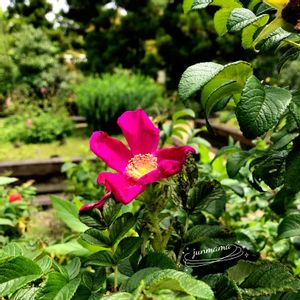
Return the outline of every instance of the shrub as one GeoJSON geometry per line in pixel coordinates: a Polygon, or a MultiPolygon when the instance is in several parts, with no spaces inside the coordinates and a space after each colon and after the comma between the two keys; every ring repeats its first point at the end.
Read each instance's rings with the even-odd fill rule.
{"type": "Polygon", "coordinates": [[[117,117],[127,110],[132,110],[141,107],[148,112],[153,112],[155,105],[161,107],[163,103],[162,95],[163,89],[150,78],[140,75],[133,74],[123,70],[113,74],[104,74],[99,78],[88,78],[75,89],[76,101],[79,113],[86,118],[89,125],[92,129],[98,128],[109,128],[111,132],[116,129],[115,124],[117,117]]]}
{"type": "Polygon", "coordinates": [[[55,91],[59,88],[60,84],[64,79],[66,75],[66,71],[60,60],[58,52],[59,50],[56,46],[41,29],[28,25],[23,25],[19,30],[14,32],[11,34],[12,40],[9,51],[10,57],[12,61],[17,67],[18,75],[15,80],[15,84],[18,88],[19,85],[26,85],[27,89],[34,95],[35,94],[39,96],[43,95],[47,91],[55,91]]]}
{"type": "Polygon", "coordinates": [[[64,138],[72,133],[73,125],[72,121],[69,118],[66,113],[62,112],[61,113],[49,112],[41,112],[38,114],[27,118],[22,116],[16,115],[10,117],[6,119],[4,123],[4,127],[2,130],[3,134],[3,138],[9,141],[14,142],[37,143],[48,143],[57,140],[63,140],[64,138]]]}

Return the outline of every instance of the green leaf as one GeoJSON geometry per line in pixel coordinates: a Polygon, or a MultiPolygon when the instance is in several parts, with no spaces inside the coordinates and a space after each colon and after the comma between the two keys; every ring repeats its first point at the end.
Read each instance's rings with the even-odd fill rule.
{"type": "Polygon", "coordinates": [[[229,155],[234,153],[240,150],[240,149],[237,145],[233,145],[231,146],[225,146],[218,150],[218,151],[213,159],[210,163],[211,164],[218,158],[221,156],[225,155],[229,155]]]}
{"type": "Polygon", "coordinates": [[[65,267],[66,270],[68,274],[69,280],[71,280],[78,276],[80,272],[81,264],[80,258],[76,257],[66,266],[65,267]]]}
{"type": "MultiPolygon", "coordinates": [[[[276,24],[275,22],[274,26],[274,28],[275,30],[268,35],[261,41],[257,45],[259,49],[263,51],[267,51],[273,48],[277,47],[280,42],[290,36],[291,33],[290,33],[286,31],[280,27],[279,29],[276,24]]],[[[257,41],[260,36],[261,35],[259,35],[254,42],[255,47],[257,42],[257,41]]],[[[272,22],[265,27],[265,28],[274,23],[274,22],[272,22]]],[[[270,29],[272,29],[271,26],[270,29]]]]}
{"type": "Polygon", "coordinates": [[[198,9],[202,9],[206,7],[211,4],[211,5],[215,5],[217,6],[234,8],[238,7],[242,7],[241,3],[237,0],[225,0],[227,1],[221,0],[193,0],[191,6],[188,5],[190,5],[190,1],[189,0],[186,4],[186,9],[190,10],[190,9],[194,10],[198,9]]]}
{"type": "Polygon", "coordinates": [[[292,115],[296,123],[299,130],[300,132],[300,92],[298,91],[292,93],[292,102],[289,108],[292,115]]]}
{"type": "Polygon", "coordinates": [[[87,210],[79,213],[79,217],[80,221],[86,225],[86,226],[96,228],[102,230],[108,229],[107,228],[107,226],[103,219],[102,215],[100,214],[98,210],[87,210]]]}
{"type": "Polygon", "coordinates": [[[107,236],[99,230],[98,229],[90,228],[82,234],[81,233],[81,238],[85,241],[93,245],[99,245],[99,246],[108,248],[112,246],[112,244],[108,236],[107,236]]]}
{"type": "Polygon", "coordinates": [[[277,150],[283,149],[284,148],[290,144],[299,134],[298,132],[292,133],[290,134],[286,132],[285,133],[282,137],[277,140],[275,140],[273,139],[274,135],[271,137],[271,139],[274,144],[272,145],[272,149],[277,150]]]}
{"type": "Polygon", "coordinates": [[[36,261],[36,262],[39,266],[43,272],[45,274],[49,272],[51,268],[52,264],[52,260],[51,259],[48,255],[44,255],[44,256],[36,261]]]}
{"type": "Polygon", "coordinates": [[[10,299],[11,300],[23,300],[32,299],[36,299],[35,296],[39,288],[37,287],[27,287],[23,288],[17,290],[10,299]]]}
{"type": "Polygon", "coordinates": [[[240,284],[252,273],[257,269],[257,265],[255,263],[241,260],[241,261],[238,262],[238,264],[228,269],[227,273],[228,273],[229,278],[238,284],[240,284]]]}
{"type": "Polygon", "coordinates": [[[45,249],[47,251],[46,252],[58,255],[59,256],[67,255],[86,256],[90,254],[92,252],[88,250],[88,249],[84,247],[79,243],[75,240],[72,240],[72,241],[65,243],[60,244],[56,244],[49,246],[45,249]]]}
{"type": "Polygon", "coordinates": [[[96,270],[96,271],[92,273],[87,271],[83,272],[82,277],[82,281],[83,285],[87,287],[88,289],[94,293],[95,293],[99,292],[103,287],[104,282],[105,284],[106,278],[106,271],[104,267],[101,267],[96,270]]]}
{"type": "Polygon", "coordinates": [[[193,0],[184,0],[183,3],[183,7],[184,13],[188,13],[191,9],[193,2],[193,0]]]}
{"type": "Polygon", "coordinates": [[[13,293],[27,284],[41,277],[42,275],[42,271],[40,267],[30,259],[21,256],[17,256],[0,264],[0,296],[5,296],[13,293]]]}
{"type": "Polygon", "coordinates": [[[220,0],[213,0],[211,4],[212,5],[221,6],[219,7],[228,8],[232,8],[232,9],[244,6],[239,2],[241,1],[237,0],[226,0],[228,1],[220,0]]]}
{"type": "Polygon", "coordinates": [[[281,56],[280,54],[279,60],[277,64],[277,71],[280,72],[282,68],[285,64],[288,61],[295,60],[299,58],[300,54],[300,49],[295,47],[289,47],[281,56]]]}
{"type": "Polygon", "coordinates": [[[84,286],[83,285],[79,285],[78,289],[77,289],[75,294],[74,295],[72,299],[77,300],[96,300],[103,299],[103,292],[98,292],[96,293],[90,290],[84,286]]]}
{"type": "Polygon", "coordinates": [[[53,195],[50,196],[52,203],[52,204],[58,216],[68,227],[74,231],[81,232],[85,232],[88,228],[88,227],[80,221],[78,215],[78,211],[75,205],[69,201],[65,200],[53,195]]]}
{"type": "Polygon", "coordinates": [[[141,269],[153,267],[157,267],[161,269],[176,269],[176,264],[167,254],[160,252],[150,252],[145,256],[143,257],[139,263],[138,268],[141,269]]]}
{"type": "MultiPolygon", "coordinates": [[[[242,88],[235,80],[228,80],[230,81],[223,82],[213,90],[210,93],[207,97],[207,98],[202,97],[202,103],[205,107],[205,112],[206,116],[209,116],[212,110],[221,102],[225,99],[227,99],[227,97],[240,92],[242,88]]],[[[214,79],[208,84],[213,83],[215,79],[214,79]]],[[[204,87],[203,92],[204,94],[204,91],[205,87],[204,87]]]]}
{"type": "Polygon", "coordinates": [[[256,16],[251,10],[243,8],[237,8],[233,10],[232,11],[228,19],[227,26],[228,31],[230,32],[234,32],[239,31],[247,27],[252,24],[260,25],[260,23],[264,23],[264,24],[260,26],[264,26],[267,22],[270,16],[266,15],[262,15],[257,17],[256,16]]]}
{"type": "Polygon", "coordinates": [[[288,238],[296,236],[300,236],[300,214],[296,213],[292,214],[290,214],[283,219],[280,223],[278,227],[278,238],[280,239],[284,238],[288,238]]]}
{"type": "Polygon", "coordinates": [[[231,8],[222,8],[217,11],[214,16],[214,24],[216,31],[220,37],[226,34],[228,30],[227,27],[227,22],[232,10],[231,8]]]}
{"type": "Polygon", "coordinates": [[[0,218],[0,226],[3,225],[14,227],[14,226],[13,222],[9,219],[5,218],[0,218]]]}
{"type": "Polygon", "coordinates": [[[219,182],[214,180],[212,181],[204,180],[202,181],[198,181],[194,186],[188,193],[187,206],[188,211],[194,214],[198,214],[201,210],[205,210],[217,216],[221,215],[225,206],[226,197],[226,193],[219,182]]]}
{"type": "Polygon", "coordinates": [[[202,281],[195,279],[186,273],[173,270],[165,269],[167,270],[156,271],[149,275],[145,279],[145,283],[148,290],[150,292],[166,289],[183,292],[187,294],[199,298],[197,299],[214,300],[214,295],[211,289],[207,284],[202,281]]]}
{"type": "Polygon", "coordinates": [[[192,118],[192,119],[195,118],[195,112],[191,109],[184,109],[179,111],[178,111],[173,114],[172,117],[172,121],[175,122],[180,119],[187,117],[192,118]]]}
{"type": "Polygon", "coordinates": [[[193,1],[191,9],[202,9],[208,6],[213,0],[193,0],[193,1]]]}
{"type": "Polygon", "coordinates": [[[274,212],[280,216],[283,215],[285,215],[287,210],[289,209],[289,204],[295,201],[295,194],[289,191],[288,191],[284,188],[283,188],[278,192],[277,192],[270,206],[270,207],[274,212]]]}
{"type": "Polygon", "coordinates": [[[12,242],[3,247],[3,249],[2,249],[5,255],[6,256],[11,257],[18,256],[22,256],[24,253],[23,248],[19,244],[15,242],[12,242]]]}
{"type": "Polygon", "coordinates": [[[244,49],[248,49],[251,48],[254,40],[254,35],[259,28],[265,26],[267,23],[269,19],[269,15],[262,15],[258,17],[257,17],[255,21],[243,29],[242,34],[242,45],[244,49]]]}
{"type": "Polygon", "coordinates": [[[80,283],[80,278],[74,278],[73,280],[69,281],[61,274],[57,272],[52,272],[48,274],[48,276],[45,285],[39,290],[37,294],[36,299],[43,300],[57,300],[61,299],[66,300],[71,300],[77,289],[80,283]]]}
{"type": "Polygon", "coordinates": [[[101,299],[106,300],[134,300],[135,298],[132,294],[124,292],[117,292],[119,293],[115,293],[101,298],[101,299]]]}
{"type": "Polygon", "coordinates": [[[71,162],[67,162],[63,164],[61,168],[61,172],[64,173],[68,171],[73,168],[79,166],[76,164],[71,162]]]}
{"type": "Polygon", "coordinates": [[[118,263],[119,263],[123,260],[129,257],[135,252],[139,249],[142,244],[142,239],[138,237],[127,237],[123,239],[122,239],[118,245],[117,249],[114,255],[114,260],[118,263]]]}
{"type": "Polygon", "coordinates": [[[217,225],[197,225],[188,230],[184,239],[184,243],[187,245],[195,243],[201,242],[209,238],[214,238],[224,234],[225,233],[223,228],[217,225]]]}
{"type": "Polygon", "coordinates": [[[117,217],[122,207],[122,203],[119,203],[114,200],[110,198],[110,199],[107,200],[103,207],[103,209],[102,214],[105,222],[108,227],[112,224],[117,217]]]}
{"type": "Polygon", "coordinates": [[[179,96],[182,100],[186,100],[193,94],[198,91],[207,83],[217,74],[223,69],[222,65],[211,62],[206,63],[200,63],[193,65],[186,69],[182,75],[179,85],[178,93],[179,91],[179,96]]]}
{"type": "Polygon", "coordinates": [[[285,165],[286,157],[288,152],[284,150],[282,151],[271,151],[263,155],[258,157],[251,162],[249,167],[252,171],[253,177],[259,183],[262,179],[272,190],[280,186],[284,183],[285,165]]]}
{"type": "MultiPolygon", "coordinates": [[[[300,186],[298,177],[300,173],[300,144],[297,144],[295,141],[293,150],[288,154],[286,161],[285,185],[285,186],[287,190],[288,190],[296,193],[300,191],[300,186]]],[[[299,143],[300,140],[298,138],[298,143],[299,143]]]]}
{"type": "Polygon", "coordinates": [[[229,157],[227,161],[226,166],[227,173],[230,178],[234,178],[239,172],[240,169],[246,164],[249,159],[250,155],[248,152],[244,151],[240,151],[233,154],[229,157]]]}
{"type": "Polygon", "coordinates": [[[142,269],[135,273],[130,277],[125,285],[125,290],[129,292],[131,292],[138,288],[139,285],[142,280],[143,280],[149,275],[155,272],[161,270],[157,267],[148,267],[150,268],[146,268],[142,269]]]}
{"type": "Polygon", "coordinates": [[[251,138],[255,138],[262,135],[274,126],[279,120],[287,108],[292,98],[291,94],[287,90],[276,87],[264,87],[256,77],[253,76],[248,79],[244,88],[239,102],[236,111],[237,116],[241,129],[246,137],[251,138]]]}
{"type": "Polygon", "coordinates": [[[53,261],[53,269],[57,272],[61,274],[66,280],[69,280],[69,275],[65,267],[65,266],[62,265],[54,260],[53,261]]]}
{"type": "Polygon", "coordinates": [[[0,177],[0,186],[3,185],[11,184],[12,183],[18,181],[18,178],[11,177],[1,176],[0,177]]]}
{"type": "Polygon", "coordinates": [[[216,299],[221,300],[232,300],[243,299],[238,287],[234,281],[229,279],[228,277],[223,274],[209,274],[202,278],[202,280],[210,286],[213,290],[215,294],[216,299]]]}
{"type": "Polygon", "coordinates": [[[85,261],[85,265],[92,265],[104,267],[110,267],[116,264],[116,263],[110,251],[100,251],[98,252],[93,254],[88,257],[85,261]]]}
{"type": "Polygon", "coordinates": [[[135,217],[130,213],[125,213],[115,220],[115,222],[111,225],[109,233],[112,244],[114,244],[126,234],[134,225],[136,221],[135,217]]]}
{"type": "Polygon", "coordinates": [[[214,107],[227,96],[235,95],[239,95],[241,92],[247,79],[252,75],[252,70],[251,65],[245,62],[239,61],[237,62],[231,63],[224,66],[213,63],[200,63],[189,67],[182,75],[179,85],[179,95],[182,100],[185,100],[197,91],[202,90],[201,95],[201,101],[202,105],[205,109],[206,115],[208,116],[214,107]]]}
{"type": "Polygon", "coordinates": [[[242,293],[252,297],[260,296],[268,294],[275,294],[279,292],[283,292],[296,291],[300,289],[300,281],[290,273],[288,269],[283,265],[277,262],[271,261],[263,261],[260,263],[255,263],[256,267],[252,273],[241,283],[240,288],[242,289],[242,293]]]}
{"type": "Polygon", "coordinates": [[[252,68],[250,64],[246,62],[240,61],[235,62],[227,64],[208,82],[204,85],[201,94],[201,103],[205,110],[206,116],[208,116],[214,107],[220,101],[226,96],[239,95],[244,87],[246,81],[252,74],[252,68]]]}

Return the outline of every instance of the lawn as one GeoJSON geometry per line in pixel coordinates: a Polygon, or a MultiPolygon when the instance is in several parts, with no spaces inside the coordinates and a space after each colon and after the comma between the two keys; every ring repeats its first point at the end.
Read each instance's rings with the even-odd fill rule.
{"type": "Polygon", "coordinates": [[[75,157],[86,157],[92,154],[89,150],[89,138],[80,136],[73,136],[66,139],[63,144],[59,141],[47,144],[14,144],[7,142],[2,143],[0,149],[0,161],[10,161],[23,160],[40,159],[44,159],[52,157],[57,156],[61,157],[65,159],[69,159],[75,157]]]}

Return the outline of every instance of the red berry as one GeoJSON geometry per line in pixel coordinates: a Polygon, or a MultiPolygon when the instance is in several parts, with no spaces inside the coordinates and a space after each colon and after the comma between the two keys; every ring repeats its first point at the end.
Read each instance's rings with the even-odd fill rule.
{"type": "Polygon", "coordinates": [[[11,202],[20,201],[22,200],[22,195],[19,193],[15,192],[15,193],[10,194],[8,199],[10,203],[11,202]]]}

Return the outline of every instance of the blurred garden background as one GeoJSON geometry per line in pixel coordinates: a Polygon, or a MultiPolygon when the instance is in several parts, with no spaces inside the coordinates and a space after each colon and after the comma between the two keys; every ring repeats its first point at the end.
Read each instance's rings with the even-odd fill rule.
{"type": "MultiPolygon", "coordinates": [[[[300,63],[296,60],[288,71],[284,71],[277,78],[273,56],[258,58],[250,51],[242,51],[238,36],[234,35],[217,36],[214,29],[212,17],[215,11],[214,7],[204,10],[183,14],[181,1],[154,0],[150,1],[57,1],[35,0],[36,1],[1,1],[0,46],[0,114],[1,138],[0,161],[45,158],[56,156],[67,158],[75,156],[84,156],[88,154],[87,140],[93,129],[101,129],[117,133],[114,120],[124,111],[140,106],[152,115],[163,115],[167,118],[174,112],[183,108],[182,104],[177,98],[177,89],[180,76],[189,65],[203,61],[214,61],[222,64],[240,59],[251,60],[265,82],[281,86],[300,87],[297,72],[300,63]],[[71,116],[83,116],[89,129],[78,128],[71,116]]],[[[188,104],[199,116],[201,109],[196,98],[188,104]]],[[[221,120],[228,120],[226,116],[221,120]]]]}
{"type": "MultiPolygon", "coordinates": [[[[99,270],[100,288],[93,290],[84,280],[77,284],[73,294],[60,299],[100,299],[108,291],[118,292],[117,284],[112,279],[121,270],[120,282],[128,280],[135,273],[128,267],[130,250],[125,262],[110,265],[106,260],[92,270],[83,267],[86,258],[111,247],[113,255],[119,241],[109,236],[111,244],[100,234],[85,233],[89,227],[105,230],[106,238],[116,219],[130,213],[137,218],[118,224],[122,238],[136,237],[151,238],[151,232],[146,236],[140,223],[134,227],[136,219],[142,218],[148,194],[159,199],[159,193],[147,190],[146,195],[121,208],[115,203],[109,202],[105,217],[112,222],[97,227],[91,216],[78,217],[80,206],[100,200],[104,193],[104,186],[95,184],[98,173],[110,169],[89,150],[89,138],[94,131],[101,130],[125,142],[116,121],[124,112],[142,108],[160,130],[159,148],[189,144],[195,149],[194,162],[188,160],[182,172],[168,185],[157,185],[161,190],[161,195],[173,195],[173,200],[157,213],[158,228],[165,236],[173,225],[175,233],[170,234],[170,244],[159,258],[170,269],[178,269],[186,245],[195,245],[201,249],[238,241],[246,250],[246,259],[253,262],[243,280],[255,269],[254,262],[263,259],[280,261],[297,277],[300,273],[300,239],[299,188],[295,180],[300,164],[300,158],[295,145],[299,145],[300,111],[299,45],[283,55],[283,63],[278,63],[284,47],[274,50],[283,39],[272,39],[273,44],[258,54],[252,47],[254,33],[268,23],[254,23],[266,14],[275,17],[274,10],[263,0],[228,0],[227,19],[233,9],[246,9],[244,22],[253,11],[254,28],[249,47],[243,50],[242,36],[238,30],[246,28],[250,23],[234,31],[219,34],[215,17],[222,4],[209,5],[212,1],[197,1],[206,8],[183,13],[183,0],[0,0],[0,271],[5,269],[1,262],[16,253],[38,263],[40,256],[27,255],[31,250],[50,255],[40,265],[43,273],[41,282],[29,280],[12,288],[5,286],[5,281],[19,279],[0,277],[0,299],[27,300],[35,292],[48,298],[33,298],[51,300],[44,282],[52,271],[70,276],[58,283],[62,287],[84,273],[95,281],[99,270]],[[296,108],[285,109],[260,132],[260,128],[251,136],[251,127],[257,118],[251,119],[249,128],[241,126],[243,118],[236,118],[236,108],[247,87],[246,80],[253,75],[257,76],[259,84],[286,92],[294,102],[296,108]],[[227,66],[216,81],[221,87],[236,81],[242,85],[236,90],[222,92],[206,114],[205,94],[200,91],[204,85],[183,94],[184,102],[180,98],[178,88],[182,75],[189,66],[205,62],[227,66]],[[290,212],[297,213],[297,219],[291,221],[298,231],[294,236],[286,233],[290,223],[281,225],[290,212]],[[188,200],[203,203],[198,207],[188,208],[188,200]],[[127,222],[131,224],[124,232],[120,229],[127,222]],[[24,287],[29,294],[23,299],[24,287]],[[195,228],[190,237],[186,233],[195,228]],[[87,288],[92,295],[86,296],[87,288]]],[[[199,279],[208,274],[223,272],[217,285],[214,277],[204,279],[220,300],[251,299],[269,300],[300,299],[299,288],[284,283],[280,290],[273,289],[281,280],[271,286],[240,298],[242,286],[237,278],[244,270],[234,270],[229,278],[226,270],[233,265],[214,265],[188,272],[199,279]],[[279,298],[292,290],[294,298],[279,298]],[[277,299],[263,295],[281,293],[277,299]],[[230,286],[224,293],[222,284],[230,286]]],[[[155,249],[150,244],[143,245],[141,263],[134,271],[146,268],[162,267],[147,256],[155,249]]],[[[206,92],[218,92],[218,85],[213,82],[206,92]]],[[[169,295],[164,298],[133,298],[138,299],[176,299],[169,295]]],[[[293,35],[294,44],[299,42],[299,33],[293,35]]],[[[278,266],[275,273],[287,276],[278,266]]],[[[197,79],[189,85],[197,84],[197,79]]]]}

